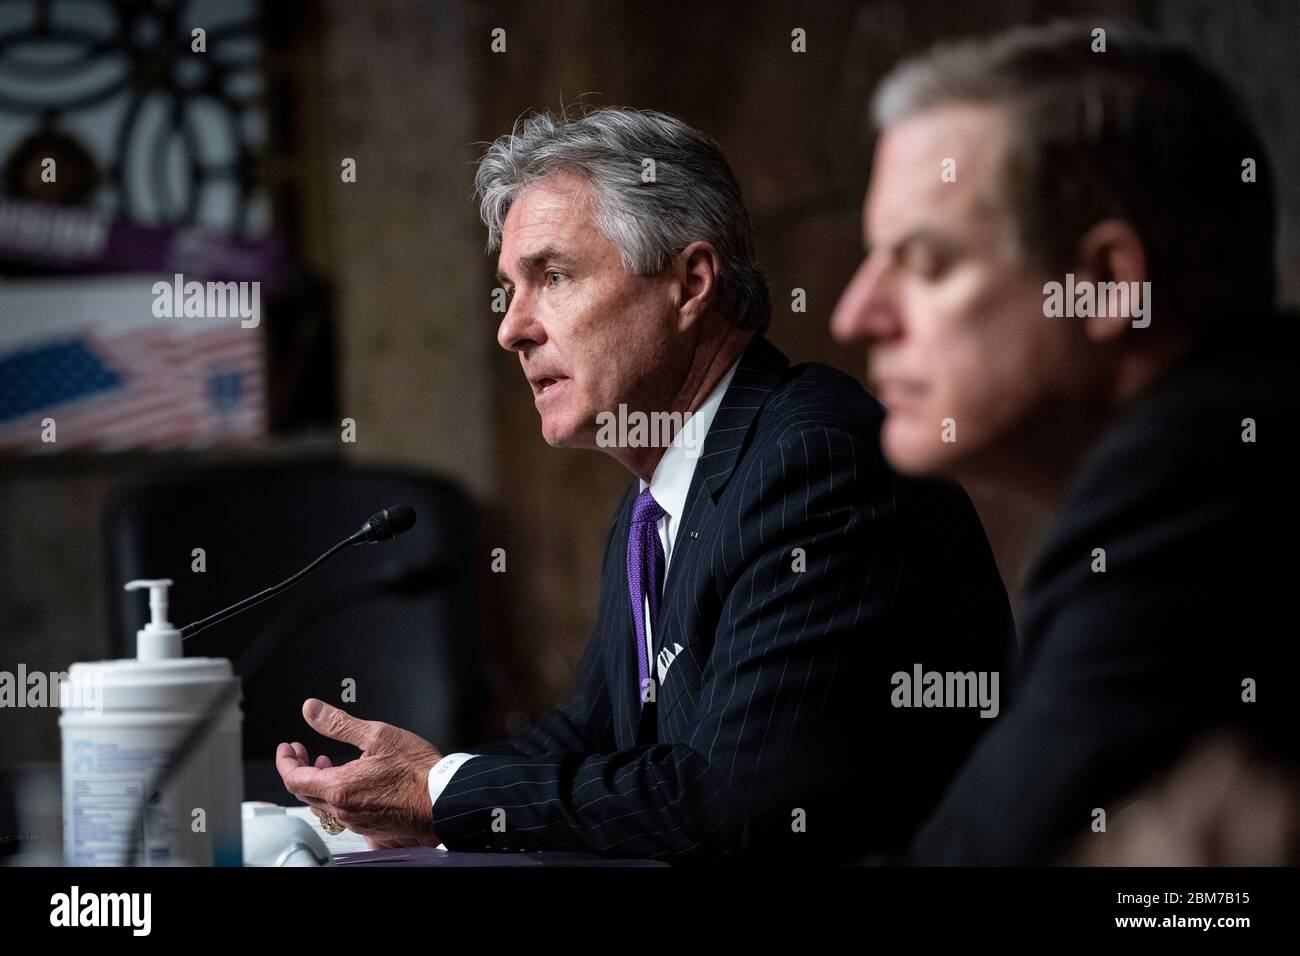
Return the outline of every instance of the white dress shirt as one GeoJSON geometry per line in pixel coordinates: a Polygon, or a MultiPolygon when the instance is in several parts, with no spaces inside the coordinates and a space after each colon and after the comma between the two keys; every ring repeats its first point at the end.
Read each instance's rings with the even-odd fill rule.
{"type": "MultiPolygon", "coordinates": [[[[665,555],[664,578],[666,582],[675,543],[697,462],[713,420],[739,363],[737,359],[678,433],[661,458],[648,484],[643,480],[639,480],[639,492],[648,489],[665,513],[656,524],[665,555]]],[[[445,755],[429,772],[428,785],[431,807],[435,803],[457,770],[476,755],[461,752],[445,755]]],[[[646,651],[652,675],[656,673],[647,597],[642,610],[645,617],[646,651]]]]}
{"type": "MultiPolygon", "coordinates": [[[[698,459],[703,449],[704,441],[738,364],[738,359],[713,389],[689,422],[677,435],[660,460],[649,483],[639,479],[639,491],[643,492],[649,487],[652,496],[665,513],[656,524],[665,556],[663,576],[666,583],[675,542],[684,514],[684,509],[698,459]]],[[[643,602],[647,658],[652,676],[656,672],[647,595],[643,602]]]]}

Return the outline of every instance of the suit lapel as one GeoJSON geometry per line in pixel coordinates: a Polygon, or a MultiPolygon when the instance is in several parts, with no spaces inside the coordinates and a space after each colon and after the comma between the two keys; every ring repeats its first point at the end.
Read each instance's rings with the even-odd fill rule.
{"type": "MultiPolygon", "coordinates": [[[[653,636],[653,654],[649,662],[651,677],[658,681],[657,659],[668,630],[675,583],[685,572],[682,568],[695,563],[691,551],[692,535],[711,504],[722,493],[735,469],[758,412],[789,366],[789,359],[759,333],[748,346],[739,363],[708,432],[688,490],[682,521],[675,536],[673,558],[665,583],[659,622],[653,636]]],[[[620,741],[653,742],[657,737],[656,705],[649,703],[642,710],[640,703],[635,623],[627,586],[627,549],[632,504],[637,494],[635,481],[620,510],[614,541],[619,550],[616,559],[617,574],[609,620],[619,633],[614,637],[611,659],[613,677],[612,703],[621,732],[620,741]]]]}
{"type": "Polygon", "coordinates": [[[759,411],[789,365],[789,359],[760,333],[750,343],[740,361],[708,431],[692,479],[674,542],[674,552],[664,587],[664,596],[660,610],[660,625],[652,635],[654,655],[650,662],[652,675],[657,679],[657,658],[663,646],[675,590],[674,583],[680,579],[684,567],[694,563],[691,531],[696,530],[708,511],[707,503],[715,502],[731,478],[759,411]]]}
{"type": "Polygon", "coordinates": [[[730,479],[758,412],[789,366],[789,359],[760,334],[751,343],[744,354],[708,432],[701,456],[697,462],[686,511],[689,517],[699,487],[706,488],[710,497],[715,502],[730,479]]]}

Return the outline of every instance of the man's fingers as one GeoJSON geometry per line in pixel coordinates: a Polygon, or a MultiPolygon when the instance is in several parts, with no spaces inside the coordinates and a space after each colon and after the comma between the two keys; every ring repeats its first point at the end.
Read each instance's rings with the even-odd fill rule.
{"type": "Polygon", "coordinates": [[[287,775],[292,771],[297,769],[303,765],[303,761],[298,757],[291,744],[282,743],[277,746],[275,765],[287,786],[288,780],[287,775]]]}
{"type": "Polygon", "coordinates": [[[304,702],[303,709],[303,718],[319,733],[329,738],[351,744],[364,751],[372,749],[380,731],[385,726],[382,722],[359,719],[314,697],[304,702]]]}
{"type": "Polygon", "coordinates": [[[332,762],[328,756],[322,754],[317,757],[315,763],[315,767],[319,769],[324,769],[333,767],[332,762]]]}
{"type": "Polygon", "coordinates": [[[290,744],[295,754],[304,765],[309,765],[311,762],[306,746],[299,742],[294,742],[290,744]]]}
{"type": "Polygon", "coordinates": [[[332,767],[322,769],[304,766],[297,766],[282,774],[286,787],[297,796],[305,801],[309,797],[324,801],[330,789],[337,786],[339,769],[332,767]]]}

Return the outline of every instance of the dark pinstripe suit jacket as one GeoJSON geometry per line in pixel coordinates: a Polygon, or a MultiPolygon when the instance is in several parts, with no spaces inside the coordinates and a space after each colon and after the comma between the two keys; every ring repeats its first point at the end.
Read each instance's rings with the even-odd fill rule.
{"type": "Polygon", "coordinates": [[[640,709],[634,628],[626,581],[626,545],[635,481],[616,512],[607,543],[597,624],[572,699],[504,742],[471,749],[480,755],[459,769],[433,807],[435,830],[451,849],[550,849],[681,861],[780,857],[837,858],[904,845],[986,722],[972,712],[905,710],[890,706],[892,672],[923,667],[998,670],[1012,642],[1008,602],[981,527],[966,496],[955,487],[902,480],[886,467],[877,448],[881,409],[853,379],[822,365],[791,366],[761,335],[746,350],[706,437],[679,525],[654,639],[655,652],[678,649],[652,704],[640,709]]]}

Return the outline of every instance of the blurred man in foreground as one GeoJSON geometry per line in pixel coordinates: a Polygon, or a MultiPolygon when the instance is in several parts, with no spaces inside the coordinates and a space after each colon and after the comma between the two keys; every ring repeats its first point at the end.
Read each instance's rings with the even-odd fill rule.
{"type": "Polygon", "coordinates": [[[838,339],[870,343],[869,375],[887,410],[881,441],[890,463],[906,473],[944,475],[1056,508],[1056,519],[1027,578],[1020,624],[1022,664],[1014,701],[979,743],[906,858],[919,863],[1018,864],[1052,862],[1076,835],[1100,831],[1122,797],[1178,756],[1204,729],[1229,725],[1279,751],[1291,749],[1295,720],[1292,605],[1294,562],[1281,559],[1297,542],[1289,430],[1297,419],[1293,335],[1274,309],[1274,197],[1263,145],[1222,83],[1185,51],[1134,28],[1056,23],[937,49],[895,70],[874,97],[874,119],[881,132],[863,215],[867,254],[831,320],[838,339]]]}

